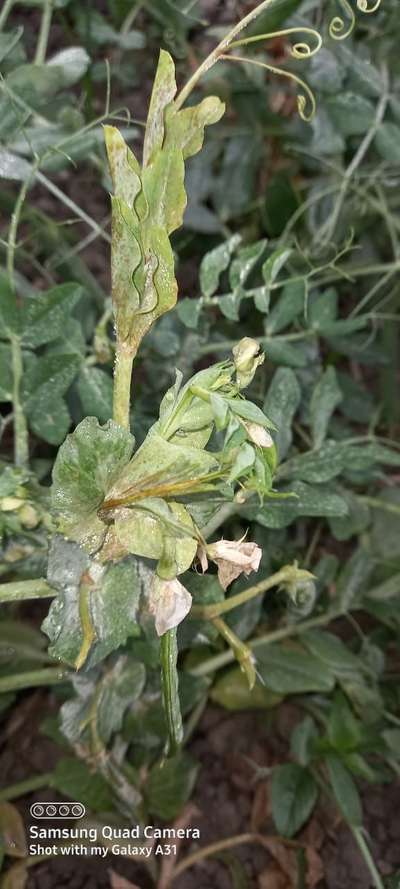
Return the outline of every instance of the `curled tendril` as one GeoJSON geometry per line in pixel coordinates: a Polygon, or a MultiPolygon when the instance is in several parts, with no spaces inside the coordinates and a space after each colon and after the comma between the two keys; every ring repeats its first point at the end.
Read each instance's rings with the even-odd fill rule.
{"type": "Polygon", "coordinates": [[[283,76],[299,85],[304,92],[298,95],[297,100],[298,113],[303,120],[307,122],[311,121],[315,114],[316,108],[316,103],[314,95],[307,83],[292,72],[276,67],[264,62],[250,58],[235,55],[221,54],[219,58],[231,61],[245,63],[249,63],[265,69],[279,76],[283,76]],[[310,110],[306,110],[308,102],[310,106],[310,110]]]}
{"type": "Polygon", "coordinates": [[[376,0],[373,6],[369,7],[369,0],[357,0],[357,5],[358,9],[364,13],[370,14],[376,12],[379,7],[381,3],[381,0],[376,0]]]}
{"type": "MultiPolygon", "coordinates": [[[[349,17],[349,21],[348,23],[340,16],[335,16],[331,21],[329,27],[329,34],[333,40],[343,40],[350,36],[355,26],[356,20],[354,12],[348,0],[339,0],[339,1],[349,17]]],[[[364,2],[367,4],[368,0],[357,0],[357,5],[364,2]]]]}
{"type": "Polygon", "coordinates": [[[229,44],[229,49],[235,48],[264,40],[268,40],[280,37],[285,37],[294,34],[305,34],[312,37],[315,41],[315,46],[310,45],[307,41],[299,41],[293,44],[290,49],[291,56],[297,59],[306,59],[311,57],[319,51],[322,45],[322,38],[318,31],[312,28],[302,27],[294,27],[279,31],[253,36],[235,41],[229,44]]]}

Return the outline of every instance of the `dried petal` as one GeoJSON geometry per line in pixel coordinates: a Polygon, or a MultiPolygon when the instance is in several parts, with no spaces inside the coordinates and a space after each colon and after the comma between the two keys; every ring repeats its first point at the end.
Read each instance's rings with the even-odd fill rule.
{"type": "Polygon", "coordinates": [[[161,636],[168,630],[178,626],[186,616],[190,610],[192,602],[192,596],[186,589],[176,578],[172,580],[164,580],[155,575],[150,595],[150,610],[155,618],[155,626],[157,634],[161,636]]]}
{"type": "Polygon", "coordinates": [[[226,590],[229,585],[243,572],[247,577],[252,571],[258,570],[262,554],[261,548],[255,542],[245,542],[243,539],[239,541],[225,541],[223,539],[207,547],[207,555],[218,565],[218,577],[222,587],[226,590]]]}

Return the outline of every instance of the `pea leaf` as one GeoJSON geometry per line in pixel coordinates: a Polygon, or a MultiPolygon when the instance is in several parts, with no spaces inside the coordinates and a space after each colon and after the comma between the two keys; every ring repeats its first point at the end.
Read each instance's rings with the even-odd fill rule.
{"type": "Polygon", "coordinates": [[[334,367],[328,367],[321,377],[314,390],[310,404],[310,410],[311,428],[313,437],[314,447],[318,450],[322,445],[327,433],[329,422],[334,411],[343,398],[337,379],[336,373],[334,367]]]}
{"type": "Polygon", "coordinates": [[[196,780],[198,767],[187,753],[183,753],[165,760],[161,763],[156,765],[150,770],[145,790],[146,803],[150,812],[165,821],[171,821],[177,816],[190,796],[196,780]]]}
{"type": "Polygon", "coordinates": [[[16,806],[9,802],[0,802],[0,844],[4,849],[6,854],[12,857],[20,858],[24,858],[28,855],[24,822],[16,806]]]}
{"type": "Polygon", "coordinates": [[[272,774],[271,793],[272,815],[279,834],[288,837],[294,836],[307,821],[315,805],[318,795],[318,788],[311,772],[300,765],[292,763],[275,767],[272,774]]]}
{"type": "Polygon", "coordinates": [[[240,236],[236,235],[204,255],[200,267],[200,283],[201,293],[207,297],[211,297],[217,290],[222,272],[228,268],[232,255],[240,242],[240,236]]]}
{"type": "Polygon", "coordinates": [[[330,691],[334,685],[334,677],[328,665],[322,665],[320,660],[299,647],[292,647],[274,644],[259,644],[256,650],[256,654],[258,670],[264,681],[267,688],[278,694],[296,694],[313,691],[330,691]]]}
{"type": "Polygon", "coordinates": [[[12,365],[11,348],[7,345],[0,344],[0,401],[11,401],[12,397],[13,383],[12,365]]]}
{"type": "Polygon", "coordinates": [[[82,296],[82,289],[79,284],[67,283],[55,287],[43,293],[33,297],[29,297],[24,300],[23,309],[24,328],[23,333],[23,344],[31,348],[36,348],[62,336],[64,326],[68,320],[72,310],[82,296]]]}
{"type": "Polygon", "coordinates": [[[104,499],[106,493],[116,480],[129,460],[134,442],[131,434],[110,420],[104,426],[100,426],[96,418],[88,417],[80,423],[73,433],[68,436],[58,453],[53,470],[52,503],[60,530],[72,539],[80,542],[93,552],[104,537],[105,527],[97,515],[97,511],[104,499]]]}
{"type": "Polygon", "coordinates": [[[57,763],[52,776],[51,784],[54,789],[73,800],[79,799],[79,801],[93,812],[105,812],[113,809],[113,799],[111,791],[104,778],[99,774],[90,769],[86,763],[74,757],[62,757],[57,763]]]}
{"type": "Polygon", "coordinates": [[[282,696],[275,693],[260,683],[256,683],[250,691],[248,681],[246,677],[239,667],[234,667],[217,680],[210,693],[211,700],[230,711],[236,711],[252,709],[269,709],[275,706],[281,702],[282,696]]]}
{"type": "Polygon", "coordinates": [[[264,412],[276,426],[276,431],[274,437],[277,446],[280,459],[285,457],[290,447],[292,440],[292,426],[293,418],[300,403],[301,397],[301,390],[295,374],[292,369],[283,367],[276,370],[271,382],[264,405],[264,412]]]}
{"type": "Polygon", "coordinates": [[[99,368],[93,367],[83,366],[77,381],[76,387],[81,401],[84,414],[97,417],[100,422],[105,422],[112,416],[112,407],[113,385],[111,376],[105,371],[99,368]]]}
{"type": "Polygon", "coordinates": [[[330,780],[334,795],[340,810],[346,821],[354,827],[362,827],[362,810],[361,803],[357,788],[350,773],[338,757],[333,754],[329,754],[326,758],[326,762],[330,780]]]}
{"type": "MultiPolygon", "coordinates": [[[[89,596],[88,605],[93,632],[93,642],[85,662],[85,669],[89,669],[102,660],[112,651],[125,644],[129,636],[138,635],[137,613],[142,581],[138,563],[129,557],[117,563],[110,563],[97,582],[93,584],[89,596]]],[[[81,651],[84,637],[82,628],[80,604],[80,586],[82,578],[89,571],[91,564],[89,556],[75,543],[56,535],[52,543],[49,556],[48,575],[49,583],[59,591],[41,628],[50,639],[49,653],[54,657],[75,666],[81,651]]]]}

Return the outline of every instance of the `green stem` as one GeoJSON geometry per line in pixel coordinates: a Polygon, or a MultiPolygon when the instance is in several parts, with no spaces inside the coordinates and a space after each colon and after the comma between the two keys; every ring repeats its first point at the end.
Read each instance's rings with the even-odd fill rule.
{"type": "Polygon", "coordinates": [[[44,3],[40,29],[34,61],[35,64],[43,64],[45,60],[48,42],[53,10],[53,0],[44,0],[44,3]]]}
{"type": "Polygon", "coordinates": [[[56,596],[57,592],[49,585],[45,579],[41,578],[37,580],[18,581],[0,584],[0,603],[6,603],[41,598],[48,598],[56,596]]]}
{"type": "Polygon", "coordinates": [[[274,0],[264,0],[259,4],[234,26],[231,30],[215,48],[194,73],[180,92],[175,102],[176,109],[180,109],[202,77],[218,60],[222,52],[227,49],[236,36],[243,30],[256,18],[274,2],[274,0]]]}
{"type": "Polygon", "coordinates": [[[194,618],[209,619],[213,620],[220,615],[229,611],[249,601],[255,597],[280,584],[288,580],[293,574],[293,568],[286,566],[284,568],[259,583],[240,593],[229,597],[221,602],[215,603],[205,606],[193,606],[190,613],[194,618]]]}
{"type": "Polygon", "coordinates": [[[32,776],[29,778],[0,790],[0,802],[16,799],[31,793],[44,787],[51,786],[53,776],[52,772],[32,776]]]}
{"type": "MultiPolygon", "coordinates": [[[[293,636],[300,635],[310,629],[327,624],[342,615],[342,611],[336,611],[307,620],[287,627],[283,627],[247,642],[248,647],[254,651],[258,648],[281,640],[293,636]]],[[[193,675],[200,676],[207,675],[233,662],[235,659],[231,649],[204,661],[190,670],[193,675]]]]}
{"type": "Polygon", "coordinates": [[[168,730],[169,742],[169,755],[174,756],[178,751],[181,745],[183,738],[183,729],[180,709],[177,664],[178,649],[177,644],[177,633],[176,628],[168,630],[161,638],[160,643],[160,656],[163,702],[168,730]]]}
{"type": "Polygon", "coordinates": [[[134,357],[133,352],[121,343],[117,343],[116,355],[114,373],[113,406],[113,417],[114,421],[125,428],[129,429],[130,425],[130,397],[132,370],[134,357]]]}
{"type": "MultiPolygon", "coordinates": [[[[13,391],[12,395],[14,420],[14,458],[17,466],[27,466],[29,457],[29,441],[27,424],[20,397],[20,389],[23,372],[23,364],[21,340],[17,333],[9,331],[9,335],[11,346],[13,381],[13,391]]],[[[15,255],[17,239],[17,232],[23,206],[29,186],[34,175],[34,169],[21,186],[11,218],[7,247],[7,270],[10,286],[16,300],[15,275],[15,255]]]]}
{"type": "Polygon", "coordinates": [[[0,32],[6,23],[9,14],[14,4],[14,0],[5,0],[3,7],[0,13],[0,32]]]}
{"type": "Polygon", "coordinates": [[[374,497],[360,495],[356,497],[359,501],[365,503],[373,508],[388,512],[398,516],[400,515],[400,506],[374,497]]]}
{"type": "Polygon", "coordinates": [[[34,671],[30,671],[0,678],[0,693],[15,691],[44,685],[55,685],[69,680],[71,674],[67,671],[52,667],[34,671]]]}
{"type": "Polygon", "coordinates": [[[20,397],[20,390],[23,373],[23,363],[21,343],[20,337],[16,335],[11,335],[11,355],[13,378],[13,391],[12,395],[13,403],[14,427],[14,456],[16,465],[22,467],[27,466],[29,458],[29,440],[27,423],[20,397]]]}
{"type": "Polygon", "coordinates": [[[36,180],[39,182],[59,200],[81,219],[100,237],[108,243],[111,243],[111,238],[109,234],[102,229],[100,225],[94,220],[72,200],[69,197],[41,172],[36,172],[36,180]]]}
{"type": "Polygon", "coordinates": [[[128,14],[123,22],[120,30],[120,34],[124,35],[128,34],[136,18],[144,5],[144,0],[137,0],[136,5],[134,5],[128,14]]]}
{"type": "Polygon", "coordinates": [[[232,655],[236,659],[247,678],[250,690],[255,686],[256,676],[251,650],[233,631],[221,617],[214,617],[212,623],[230,647],[232,655]]]}
{"type": "Polygon", "coordinates": [[[242,504],[233,502],[222,505],[216,513],[205,526],[201,529],[201,533],[204,539],[206,540],[214,534],[218,530],[220,526],[226,522],[236,514],[242,504]]]}
{"type": "Polygon", "coordinates": [[[375,889],[384,889],[384,883],[377,869],[368,846],[365,840],[361,829],[351,825],[349,826],[358,845],[366,865],[372,878],[375,889]]]}

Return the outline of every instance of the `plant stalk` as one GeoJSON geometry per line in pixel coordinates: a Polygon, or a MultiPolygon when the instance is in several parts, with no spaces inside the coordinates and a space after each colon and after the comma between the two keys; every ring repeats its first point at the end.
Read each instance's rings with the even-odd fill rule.
{"type": "MultiPolygon", "coordinates": [[[[288,570],[286,565],[284,568],[252,587],[236,595],[229,597],[221,602],[215,603],[205,606],[192,606],[191,615],[197,619],[214,619],[224,613],[228,612],[272,588],[284,582],[288,579],[288,570]]],[[[290,567],[290,574],[294,570],[290,567]]]]}
{"type": "Polygon", "coordinates": [[[43,64],[45,61],[49,36],[53,9],[53,0],[44,0],[44,3],[38,40],[34,61],[35,64],[43,64]]]}
{"type": "Polygon", "coordinates": [[[123,344],[117,342],[116,354],[114,372],[113,407],[113,418],[115,422],[127,429],[130,429],[130,399],[131,383],[134,353],[123,344]]]}
{"type": "MultiPolygon", "coordinates": [[[[23,373],[23,364],[21,340],[18,334],[14,331],[8,331],[11,347],[13,379],[13,394],[12,392],[14,423],[14,457],[16,465],[23,467],[28,466],[29,454],[29,440],[27,423],[21,401],[20,389],[23,373]]],[[[11,218],[7,247],[7,270],[10,286],[16,301],[15,272],[15,254],[17,239],[17,232],[23,206],[29,186],[34,175],[34,168],[32,174],[23,182],[19,191],[11,218]]]]}
{"type": "Polygon", "coordinates": [[[176,628],[168,630],[161,638],[160,643],[160,653],[162,688],[164,709],[167,723],[169,740],[169,755],[174,756],[180,748],[183,738],[183,729],[180,708],[178,680],[178,676],[176,667],[178,653],[176,628]]]}
{"type": "Polygon", "coordinates": [[[8,801],[19,798],[40,789],[51,785],[54,773],[51,772],[41,774],[32,776],[22,781],[0,790],[0,802],[8,801]]]}
{"type": "MultiPolygon", "coordinates": [[[[251,640],[246,643],[251,650],[255,651],[259,647],[273,643],[292,636],[300,635],[310,629],[327,624],[342,615],[342,611],[335,611],[327,614],[318,616],[287,627],[283,627],[251,640]]],[[[206,660],[202,663],[192,668],[190,671],[193,675],[200,676],[207,675],[231,663],[235,660],[234,654],[230,649],[206,660]]]]}
{"type": "Polygon", "coordinates": [[[10,692],[45,685],[55,685],[69,680],[71,675],[69,671],[58,668],[50,667],[7,676],[0,678],[0,693],[10,692]]]}
{"type": "Polygon", "coordinates": [[[43,577],[37,580],[18,581],[0,584],[0,602],[5,603],[28,600],[40,598],[50,598],[56,596],[57,592],[51,587],[43,577]]]}
{"type": "Polygon", "coordinates": [[[3,7],[0,13],[0,32],[5,24],[14,4],[14,0],[5,0],[3,7]]]}
{"type": "Polygon", "coordinates": [[[372,878],[375,889],[384,889],[384,883],[377,869],[368,846],[365,840],[361,829],[349,824],[349,826],[358,845],[363,858],[372,878]]]}
{"type": "Polygon", "coordinates": [[[220,56],[230,45],[234,38],[265,10],[275,2],[275,0],[264,0],[259,4],[234,26],[203,62],[195,72],[180,92],[175,101],[176,110],[180,109],[202,77],[218,60],[220,56]]]}

